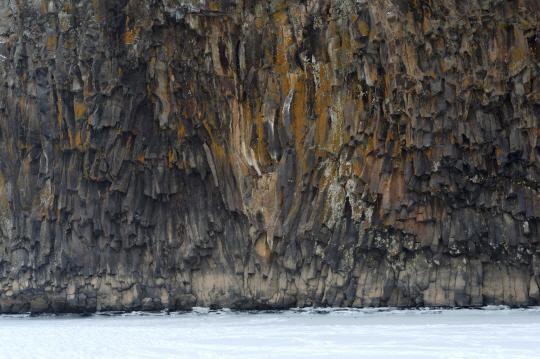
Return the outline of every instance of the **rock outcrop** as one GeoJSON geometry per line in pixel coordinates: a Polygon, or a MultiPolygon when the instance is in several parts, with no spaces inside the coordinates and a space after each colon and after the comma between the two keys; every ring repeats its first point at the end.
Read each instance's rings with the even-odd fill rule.
{"type": "Polygon", "coordinates": [[[281,308],[295,306],[430,306],[535,305],[540,300],[540,6],[536,0],[116,0],[0,0],[0,312],[186,309],[195,306],[243,308],[281,308]]]}

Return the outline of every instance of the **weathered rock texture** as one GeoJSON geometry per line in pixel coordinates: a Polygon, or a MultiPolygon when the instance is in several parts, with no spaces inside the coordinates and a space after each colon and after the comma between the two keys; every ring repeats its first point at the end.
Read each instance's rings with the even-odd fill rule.
{"type": "Polygon", "coordinates": [[[540,237],[540,4],[534,0],[231,0],[223,1],[193,0],[0,0],[0,304],[2,312],[182,309],[197,306],[260,308],[302,306],[477,306],[491,304],[528,305],[539,303],[540,263],[538,244],[540,237]]]}

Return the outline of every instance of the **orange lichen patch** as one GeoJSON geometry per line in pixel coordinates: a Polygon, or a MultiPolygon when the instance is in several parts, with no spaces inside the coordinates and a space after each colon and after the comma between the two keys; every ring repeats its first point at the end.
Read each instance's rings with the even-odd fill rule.
{"type": "Polygon", "coordinates": [[[47,9],[47,1],[45,0],[43,0],[41,6],[42,13],[43,12],[45,13],[47,9]]]}
{"type": "Polygon", "coordinates": [[[133,29],[133,30],[127,27],[127,26],[129,22],[129,17],[127,17],[126,22],[126,30],[123,36],[123,40],[125,44],[132,44],[136,41],[135,40],[139,35],[140,29],[138,28],[133,29]]]}
{"type": "Polygon", "coordinates": [[[98,12],[99,10],[99,0],[94,0],[93,3],[95,10],[94,18],[99,21],[100,20],[100,16],[98,12]]]}
{"type": "Polygon", "coordinates": [[[19,143],[19,148],[21,151],[29,148],[29,146],[23,143],[19,143]]]}
{"type": "Polygon", "coordinates": [[[55,49],[56,43],[57,43],[55,38],[49,37],[47,40],[47,51],[48,51],[52,52],[56,50],[55,49]]]}
{"type": "Polygon", "coordinates": [[[210,10],[213,11],[218,11],[219,9],[219,4],[213,1],[211,1],[209,5],[210,10]]]}
{"type": "Polygon", "coordinates": [[[173,162],[175,162],[175,157],[172,148],[169,148],[168,159],[168,167],[171,168],[173,167],[173,162]]]}
{"type": "MultiPolygon", "coordinates": [[[[295,145],[298,154],[298,158],[306,159],[305,153],[306,149],[303,143],[309,127],[310,118],[308,118],[306,106],[308,102],[308,95],[306,91],[307,85],[306,87],[303,74],[299,79],[290,81],[294,87],[295,94],[291,106],[291,118],[292,126],[291,131],[293,132],[295,145]]],[[[297,171],[298,180],[300,180],[303,171],[297,171]]]]}
{"type": "Polygon", "coordinates": [[[86,99],[92,96],[93,96],[94,93],[91,90],[90,92],[91,78],[92,77],[88,76],[85,82],[83,93],[83,97],[86,99]]]}
{"type": "Polygon", "coordinates": [[[75,147],[73,145],[73,138],[71,130],[68,127],[67,131],[70,145],[70,149],[71,148],[75,147]]]}
{"type": "Polygon", "coordinates": [[[218,160],[216,165],[220,167],[215,170],[221,171],[224,164],[225,164],[226,156],[224,148],[220,146],[214,141],[213,141],[211,145],[212,153],[215,154],[218,160]]]}
{"type": "Polygon", "coordinates": [[[497,160],[498,165],[500,165],[505,162],[504,153],[502,149],[501,148],[497,148],[495,151],[495,153],[497,160]]]}
{"type": "Polygon", "coordinates": [[[525,59],[525,55],[523,49],[518,47],[519,48],[512,48],[509,53],[509,62],[510,62],[509,66],[511,71],[517,71],[521,69],[524,65],[523,63],[525,59]]]}
{"type": "Polygon", "coordinates": [[[63,118],[63,113],[62,109],[63,109],[61,97],[58,97],[57,105],[58,111],[58,120],[59,126],[61,129],[63,118]]]}
{"type": "Polygon", "coordinates": [[[176,123],[178,125],[177,136],[179,141],[181,141],[182,138],[186,136],[186,133],[185,128],[181,121],[179,116],[178,113],[175,113],[176,123]]]}
{"type": "Polygon", "coordinates": [[[145,159],[144,155],[142,155],[136,159],[138,160],[138,161],[142,163],[146,162],[145,161],[145,159]]]}
{"type": "Polygon", "coordinates": [[[59,16],[59,21],[61,26],[63,30],[67,30],[69,27],[69,23],[68,19],[64,16],[59,16]]]}
{"type": "Polygon", "coordinates": [[[287,48],[294,44],[293,37],[293,30],[291,26],[287,26],[288,15],[284,10],[274,14],[274,20],[277,26],[280,26],[280,34],[278,39],[276,48],[277,52],[276,55],[275,68],[278,73],[282,75],[282,83],[286,80],[286,76],[288,72],[289,68],[287,57],[287,48]]]}
{"type": "Polygon", "coordinates": [[[78,147],[81,146],[82,142],[82,134],[81,132],[77,132],[77,133],[75,137],[74,147],[78,147]]]}
{"type": "Polygon", "coordinates": [[[361,160],[357,159],[353,160],[351,164],[352,164],[351,171],[353,176],[358,177],[359,177],[364,169],[364,164],[361,160]]]}
{"type": "Polygon", "coordinates": [[[76,121],[82,119],[85,113],[86,108],[84,104],[85,103],[80,103],[76,102],[74,106],[75,118],[76,121]]]}
{"type": "Polygon", "coordinates": [[[282,10],[273,14],[273,18],[276,26],[278,27],[287,25],[288,21],[288,15],[286,11],[282,10]]]}

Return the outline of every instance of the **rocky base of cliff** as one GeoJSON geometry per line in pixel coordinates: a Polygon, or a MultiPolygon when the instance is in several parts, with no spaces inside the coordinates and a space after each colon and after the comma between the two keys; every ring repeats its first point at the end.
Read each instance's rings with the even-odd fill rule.
{"type": "Polygon", "coordinates": [[[438,261],[431,258],[428,250],[410,255],[403,255],[391,261],[376,252],[368,251],[360,254],[361,259],[346,276],[334,271],[319,258],[314,258],[294,272],[282,270],[274,279],[258,272],[232,275],[216,273],[203,265],[200,270],[193,271],[187,276],[171,272],[169,278],[157,278],[119,273],[101,276],[86,276],[75,273],[61,275],[56,286],[50,285],[44,286],[29,275],[10,280],[11,291],[2,294],[0,301],[0,311],[4,313],[31,312],[35,313],[52,312],[75,312],[151,310],[183,310],[198,307],[249,309],[281,309],[295,307],[469,307],[504,304],[514,307],[540,304],[539,278],[540,270],[539,261],[535,259],[534,264],[535,277],[530,275],[531,265],[523,264],[518,266],[501,262],[494,263],[486,256],[471,260],[464,256],[442,256],[438,261]]]}

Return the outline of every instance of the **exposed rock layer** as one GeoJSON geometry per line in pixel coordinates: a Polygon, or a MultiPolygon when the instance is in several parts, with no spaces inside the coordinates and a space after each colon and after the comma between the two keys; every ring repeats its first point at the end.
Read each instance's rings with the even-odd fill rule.
{"type": "Polygon", "coordinates": [[[540,9],[537,1],[467,0],[298,0],[294,1],[96,0],[0,0],[0,312],[182,309],[197,306],[256,308],[303,306],[475,306],[491,304],[526,305],[539,303],[540,177],[539,127],[540,113],[540,9]]]}

